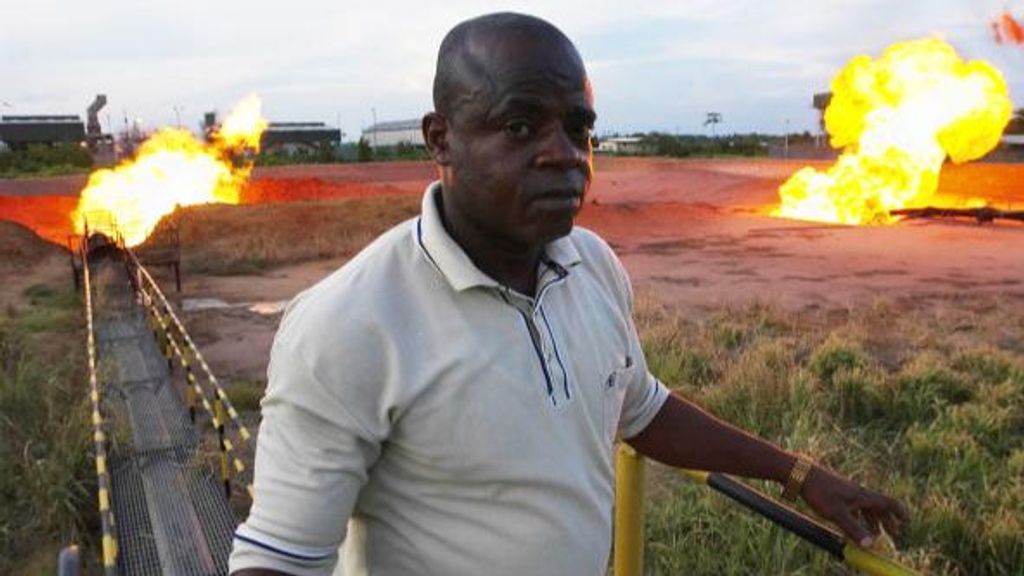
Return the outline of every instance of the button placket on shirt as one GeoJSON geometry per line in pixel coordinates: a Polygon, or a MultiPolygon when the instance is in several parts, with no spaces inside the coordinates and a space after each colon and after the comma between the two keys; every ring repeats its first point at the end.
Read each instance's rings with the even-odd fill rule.
{"type": "Polygon", "coordinates": [[[538,360],[544,363],[542,367],[551,405],[556,408],[564,406],[571,398],[567,372],[560,362],[553,339],[553,329],[549,324],[542,308],[542,302],[545,291],[564,277],[558,273],[553,279],[542,273],[540,279],[542,283],[536,298],[529,298],[507,288],[503,290],[502,297],[510,305],[517,309],[526,322],[531,341],[537,352],[538,360]]]}

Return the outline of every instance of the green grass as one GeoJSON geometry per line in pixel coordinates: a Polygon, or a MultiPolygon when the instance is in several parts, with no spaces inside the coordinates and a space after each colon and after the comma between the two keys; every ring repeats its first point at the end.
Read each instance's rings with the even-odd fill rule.
{"type": "Polygon", "coordinates": [[[336,199],[282,203],[229,206],[225,205],[208,205],[183,208],[162,220],[156,231],[139,249],[140,255],[166,247],[164,239],[173,237],[166,233],[172,226],[178,226],[183,270],[187,273],[217,275],[258,275],[281,266],[326,259],[350,257],[383,232],[418,213],[419,199],[411,194],[360,199],[336,199]]]}
{"type": "Polygon", "coordinates": [[[0,573],[36,573],[50,549],[53,555],[61,544],[88,541],[95,530],[94,478],[91,444],[90,410],[86,388],[82,317],[77,294],[69,290],[36,284],[25,292],[27,304],[19,308],[11,306],[0,320],[0,436],[3,440],[0,444],[0,573]]]}
{"type": "MultiPolygon", "coordinates": [[[[980,297],[974,300],[876,304],[833,318],[787,313],[760,306],[725,311],[697,320],[687,320],[647,299],[639,301],[637,321],[651,368],[669,385],[727,420],[789,448],[805,452],[846,475],[898,497],[909,504],[913,516],[903,549],[893,554],[904,563],[927,573],[975,575],[1019,574],[1024,562],[1024,352],[1008,334],[1024,328],[1024,312],[1019,303],[980,297]]],[[[647,515],[648,567],[653,574],[845,574],[847,570],[815,549],[708,490],[661,470],[655,474],[647,515]]],[[[771,493],[779,492],[776,486],[764,486],[771,493]]]]}
{"type": "Polygon", "coordinates": [[[266,386],[263,381],[257,380],[238,379],[234,381],[226,388],[225,392],[232,405],[240,412],[254,412],[259,410],[260,405],[266,386]]]}

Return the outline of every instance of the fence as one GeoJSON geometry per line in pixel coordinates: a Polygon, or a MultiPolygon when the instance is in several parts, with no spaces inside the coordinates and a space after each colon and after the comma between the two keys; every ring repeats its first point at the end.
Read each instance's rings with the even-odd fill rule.
{"type": "MultiPolygon", "coordinates": [[[[831,555],[835,559],[870,576],[913,576],[917,573],[893,561],[858,546],[830,528],[724,474],[682,470],[683,475],[691,480],[709,487],[739,503],[831,555]]],[[[616,461],[616,487],[614,557],[614,576],[642,576],[644,572],[644,506],[645,462],[643,457],[626,444],[619,446],[616,461]]]]}
{"type": "MultiPolygon", "coordinates": [[[[197,404],[204,408],[217,435],[221,477],[225,490],[225,495],[230,498],[232,475],[242,476],[247,470],[240,453],[240,445],[251,447],[252,435],[240,418],[239,413],[198,349],[156,282],[131,251],[126,251],[136,287],[146,309],[150,327],[167,360],[169,370],[173,371],[176,361],[184,372],[186,403],[191,421],[196,424],[197,404]],[[205,389],[196,375],[195,365],[198,365],[206,385],[205,389]],[[238,441],[237,447],[229,436],[229,423],[238,441]]],[[[253,491],[251,478],[244,482],[246,492],[252,497],[253,491]]]]}
{"type": "MultiPolygon", "coordinates": [[[[117,542],[114,530],[115,522],[111,504],[111,482],[107,462],[107,440],[101,408],[101,400],[96,363],[96,347],[93,320],[92,291],[87,250],[87,242],[83,241],[79,247],[81,257],[86,319],[88,370],[94,441],[94,454],[97,479],[98,505],[100,514],[102,534],[102,556],[104,571],[107,576],[112,576],[116,573],[117,551],[117,542]]],[[[83,237],[88,238],[88,229],[83,237]]]]}

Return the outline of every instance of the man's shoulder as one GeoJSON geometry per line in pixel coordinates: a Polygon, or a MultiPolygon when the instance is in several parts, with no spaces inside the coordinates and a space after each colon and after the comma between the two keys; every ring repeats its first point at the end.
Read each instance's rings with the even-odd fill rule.
{"type": "Polygon", "coordinates": [[[632,290],[628,275],[613,248],[607,241],[594,232],[581,226],[575,226],[569,238],[580,257],[581,267],[602,286],[613,294],[615,298],[628,307],[632,297],[632,290]]]}
{"type": "Polygon", "coordinates": [[[603,238],[596,233],[582,226],[574,226],[573,230],[569,237],[581,260],[586,266],[601,274],[609,274],[615,277],[617,282],[622,281],[618,278],[625,274],[622,265],[612,246],[603,238]]]}
{"type": "Polygon", "coordinates": [[[396,297],[398,292],[409,288],[420,264],[413,236],[416,217],[395,226],[377,238],[341,267],[295,297],[287,307],[281,328],[285,331],[291,324],[300,323],[308,328],[310,324],[322,323],[335,329],[359,325],[364,316],[369,319],[381,308],[380,303],[396,297]]]}
{"type": "Polygon", "coordinates": [[[617,261],[617,257],[609,243],[595,232],[589,229],[579,225],[575,225],[570,235],[570,240],[583,259],[587,259],[587,257],[617,261]]]}

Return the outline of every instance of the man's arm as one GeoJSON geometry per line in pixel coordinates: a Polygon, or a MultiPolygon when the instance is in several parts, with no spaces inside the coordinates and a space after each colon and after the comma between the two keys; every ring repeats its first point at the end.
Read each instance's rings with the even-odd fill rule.
{"type": "Polygon", "coordinates": [[[256,441],[252,507],[246,521],[237,528],[229,568],[233,574],[293,574],[299,576],[325,576],[333,570],[349,519],[360,491],[380,453],[380,439],[387,435],[386,423],[372,415],[385,412],[377,408],[381,385],[370,386],[381,381],[368,351],[379,345],[370,338],[350,338],[347,347],[328,341],[321,345],[312,338],[330,338],[315,324],[309,329],[310,319],[298,324],[295,318],[286,316],[271,352],[267,393],[261,404],[263,418],[256,441]],[[338,351],[324,355],[322,348],[338,351]],[[296,335],[296,324],[305,331],[296,335]]]}
{"type": "MultiPolygon", "coordinates": [[[[672,394],[666,401],[656,416],[644,430],[626,441],[641,454],[671,466],[718,472],[785,483],[796,460],[794,456],[767,442],[716,418],[691,402],[672,394]]],[[[905,507],[893,499],[862,487],[816,464],[804,481],[801,496],[820,516],[835,523],[851,538],[864,547],[869,547],[882,526],[895,538],[908,517],[905,507]]]]}

